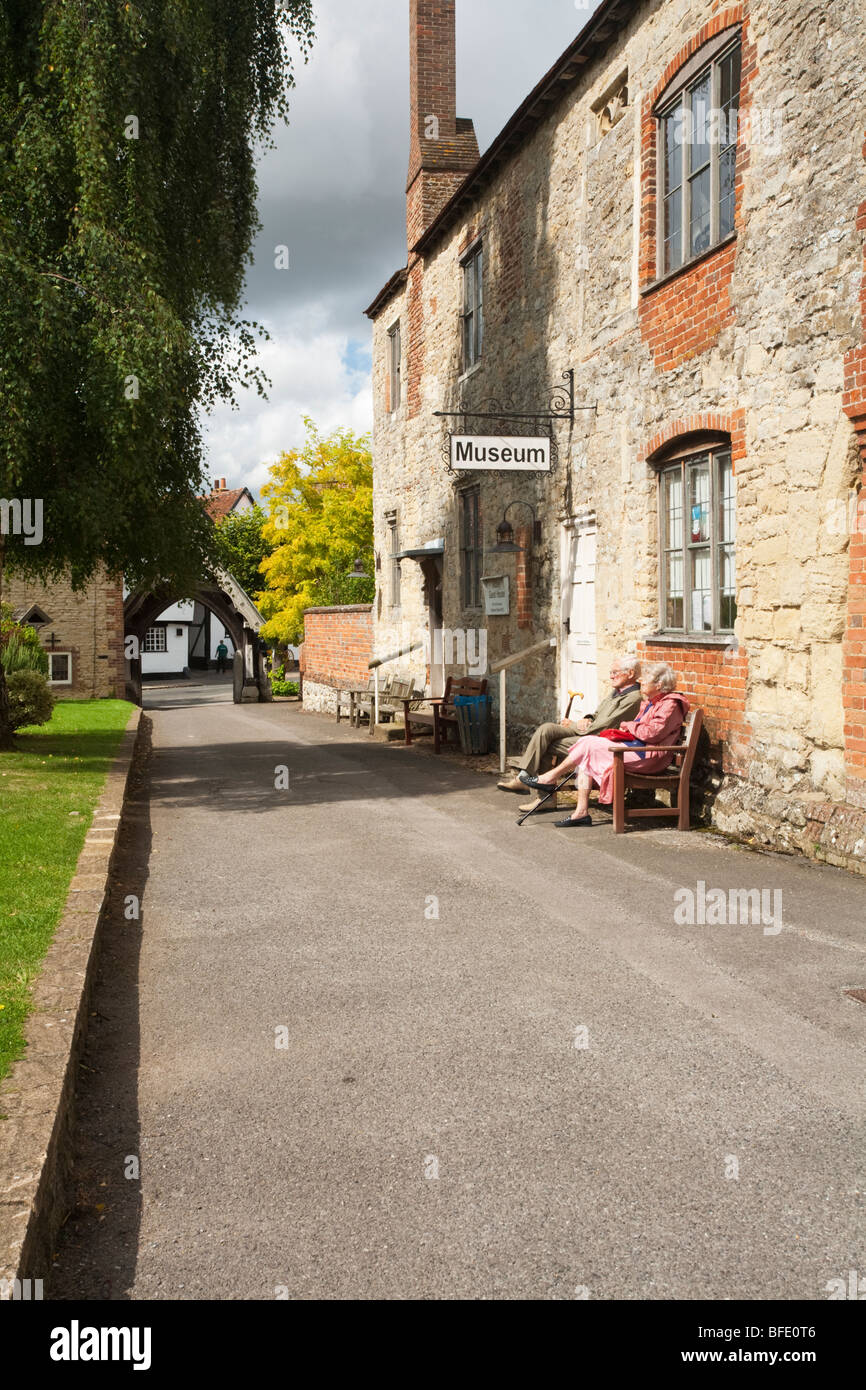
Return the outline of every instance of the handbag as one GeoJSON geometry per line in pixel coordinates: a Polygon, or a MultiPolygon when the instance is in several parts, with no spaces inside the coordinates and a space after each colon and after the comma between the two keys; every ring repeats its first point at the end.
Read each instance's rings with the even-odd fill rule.
{"type": "MultiPolygon", "coordinates": [[[[618,728],[602,730],[597,736],[610,741],[627,745],[630,747],[645,749],[647,745],[645,741],[639,738],[635,738],[626,731],[618,728]]],[[[646,753],[642,753],[637,756],[644,757],[646,753]]]]}

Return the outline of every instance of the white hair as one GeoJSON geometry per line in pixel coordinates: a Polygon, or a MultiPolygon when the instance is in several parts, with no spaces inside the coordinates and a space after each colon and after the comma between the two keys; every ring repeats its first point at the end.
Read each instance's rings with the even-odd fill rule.
{"type": "Polygon", "coordinates": [[[667,693],[676,690],[677,678],[670,665],[664,662],[648,664],[643,671],[643,679],[652,683],[663,692],[667,693]]]}
{"type": "Polygon", "coordinates": [[[641,670],[641,663],[639,659],[630,654],[614,656],[613,663],[621,672],[632,672],[637,680],[640,678],[641,670]]]}

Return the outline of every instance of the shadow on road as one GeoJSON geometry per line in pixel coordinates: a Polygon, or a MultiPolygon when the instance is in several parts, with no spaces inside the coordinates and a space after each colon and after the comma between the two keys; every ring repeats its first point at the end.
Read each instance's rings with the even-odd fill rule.
{"type": "Polygon", "coordinates": [[[128,1298],[135,1274],[141,1217],[141,1167],[144,1160],[138,1110],[138,1073],[140,1057],[139,978],[142,920],[128,917],[135,909],[129,898],[144,902],[152,840],[149,804],[149,778],[152,726],[144,715],[139,745],[130,779],[106,913],[101,930],[98,972],[93,993],[87,1043],[77,1077],[72,1188],[76,1201],[58,1237],[53,1267],[47,1286],[47,1297],[56,1300],[122,1300],[128,1298]]]}

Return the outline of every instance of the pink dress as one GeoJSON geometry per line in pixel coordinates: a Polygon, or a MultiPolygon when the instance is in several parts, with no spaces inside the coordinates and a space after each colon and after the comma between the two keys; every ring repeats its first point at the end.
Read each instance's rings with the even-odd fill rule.
{"type": "MultiPolygon", "coordinates": [[[[678,742],[681,730],[689,709],[689,701],[680,692],[672,692],[643,703],[635,720],[622,723],[619,728],[649,745],[642,757],[642,750],[627,750],[623,761],[628,770],[648,774],[661,771],[673,761],[674,753],[652,753],[651,744],[669,746],[678,742]]],[[[599,787],[599,800],[609,804],[613,798],[613,748],[617,745],[607,739],[592,735],[581,737],[557,769],[559,773],[575,767],[588,774],[599,787]]]]}

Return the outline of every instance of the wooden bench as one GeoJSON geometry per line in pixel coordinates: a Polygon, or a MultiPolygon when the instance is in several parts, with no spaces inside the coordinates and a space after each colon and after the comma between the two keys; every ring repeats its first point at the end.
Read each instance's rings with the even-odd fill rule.
{"type": "Polygon", "coordinates": [[[411,727],[414,723],[433,728],[434,753],[440,754],[441,744],[450,726],[457,727],[457,718],[454,701],[457,696],[485,696],[487,691],[487,678],[459,677],[448,676],[444,696],[435,698],[427,698],[426,703],[432,704],[432,710],[411,709],[411,700],[404,700],[405,744],[410,745],[412,741],[411,727]]]}
{"type": "Polygon", "coordinates": [[[683,727],[681,742],[675,746],[648,745],[648,752],[672,752],[677,755],[670,766],[657,773],[642,774],[625,767],[624,754],[635,750],[614,743],[610,744],[614,759],[613,804],[613,823],[615,833],[624,833],[628,822],[647,817],[677,817],[679,830],[690,830],[690,778],[703,722],[702,709],[695,709],[689,712],[683,727]],[[626,808],[625,793],[628,788],[666,789],[671,792],[672,807],[638,807],[626,808]]]}

